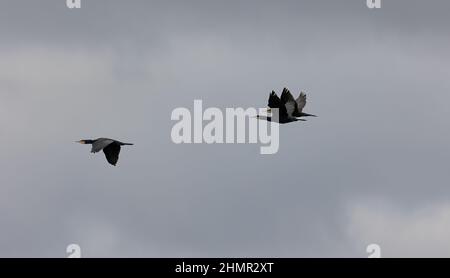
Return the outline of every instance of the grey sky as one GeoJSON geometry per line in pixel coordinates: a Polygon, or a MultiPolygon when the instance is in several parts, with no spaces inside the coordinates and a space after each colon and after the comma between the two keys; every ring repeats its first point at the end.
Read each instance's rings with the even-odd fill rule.
{"type": "Polygon", "coordinates": [[[449,168],[450,34],[448,30],[450,6],[448,1],[383,0],[380,10],[369,10],[363,0],[321,1],[136,1],[84,0],[80,10],[67,10],[64,1],[1,0],[0,17],[0,209],[0,256],[63,257],[68,243],[80,243],[83,256],[134,257],[215,256],[312,257],[362,257],[368,243],[380,243],[383,256],[450,256],[450,209],[449,168]],[[271,89],[281,90],[286,85],[297,95],[301,88],[309,94],[306,110],[320,116],[306,122],[282,126],[280,130],[280,151],[275,155],[261,156],[258,145],[174,145],[170,139],[172,109],[179,107],[193,108],[193,99],[202,99],[204,107],[264,107],[271,89]],[[102,155],[90,155],[88,147],[77,145],[73,141],[102,136],[110,137],[137,144],[123,151],[117,167],[109,167],[102,155]]]}

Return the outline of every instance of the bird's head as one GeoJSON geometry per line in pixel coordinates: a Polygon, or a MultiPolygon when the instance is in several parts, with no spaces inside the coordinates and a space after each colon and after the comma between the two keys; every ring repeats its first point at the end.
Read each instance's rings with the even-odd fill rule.
{"type": "Polygon", "coordinates": [[[83,144],[92,144],[93,142],[93,140],[88,140],[82,139],[84,140],[75,141],[76,143],[83,144]]]}

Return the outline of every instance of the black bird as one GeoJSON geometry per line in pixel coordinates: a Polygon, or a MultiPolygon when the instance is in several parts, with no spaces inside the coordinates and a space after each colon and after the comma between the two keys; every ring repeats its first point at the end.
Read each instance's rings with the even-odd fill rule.
{"type": "Polygon", "coordinates": [[[284,103],[288,111],[288,114],[291,110],[292,112],[292,116],[297,117],[304,117],[308,116],[317,117],[317,116],[312,114],[304,113],[303,110],[306,105],[306,95],[304,92],[300,92],[300,94],[296,101],[290,92],[287,88],[284,88],[281,97],[281,102],[284,103]]]}
{"type": "MultiPolygon", "coordinates": [[[[300,119],[300,117],[309,116],[316,116],[314,115],[301,112],[306,104],[306,96],[302,91],[296,101],[290,92],[287,88],[284,88],[280,99],[277,94],[273,90],[269,96],[268,105],[270,107],[267,112],[271,112],[272,109],[278,109],[279,113],[279,117],[278,122],[281,124],[288,123],[296,121],[305,121],[304,119],[300,119]]],[[[271,116],[265,116],[257,115],[257,118],[269,121],[273,121],[271,116]]]]}
{"type": "Polygon", "coordinates": [[[92,146],[91,153],[96,153],[102,150],[104,150],[103,151],[108,162],[112,165],[116,166],[117,162],[119,158],[119,154],[121,149],[121,146],[126,145],[134,145],[131,143],[124,143],[116,140],[105,138],[97,138],[99,139],[91,140],[89,139],[77,141],[77,143],[84,144],[91,144],[92,146]]]}

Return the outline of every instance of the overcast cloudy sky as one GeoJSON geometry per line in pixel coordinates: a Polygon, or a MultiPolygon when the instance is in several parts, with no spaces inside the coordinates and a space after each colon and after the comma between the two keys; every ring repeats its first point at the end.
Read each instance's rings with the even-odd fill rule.
{"type": "Polygon", "coordinates": [[[238,257],[364,257],[367,244],[379,243],[384,257],[413,256],[450,256],[450,103],[450,1],[382,0],[382,9],[368,10],[365,0],[303,0],[265,1],[261,0],[155,1],[82,0],[82,8],[69,10],[63,0],[0,0],[0,257],[64,257],[66,246],[71,243],[80,244],[83,257],[238,257]],[[172,144],[170,133],[175,122],[170,120],[172,109],[179,107],[193,108],[193,99],[202,99],[204,107],[264,107],[271,89],[281,90],[286,85],[297,95],[301,88],[309,94],[307,111],[320,117],[280,127],[280,151],[273,155],[259,155],[259,144],[205,145],[172,144]],[[102,154],[91,155],[89,147],[75,144],[75,140],[107,136],[136,144],[123,150],[117,167],[108,166],[102,154]]]}

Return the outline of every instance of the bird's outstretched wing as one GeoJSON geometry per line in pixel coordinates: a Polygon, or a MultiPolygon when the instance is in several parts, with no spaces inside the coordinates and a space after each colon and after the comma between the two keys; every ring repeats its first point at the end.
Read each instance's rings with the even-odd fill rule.
{"type": "Polygon", "coordinates": [[[120,144],[112,143],[110,144],[104,148],[103,147],[103,151],[108,162],[113,165],[116,166],[117,163],[119,158],[119,155],[121,148],[120,144]]]}
{"type": "Polygon", "coordinates": [[[277,94],[273,91],[272,91],[269,96],[268,102],[268,106],[271,108],[280,108],[281,102],[281,101],[277,94]]]}
{"type": "Polygon", "coordinates": [[[290,92],[287,88],[284,88],[282,93],[281,96],[281,103],[283,103],[285,105],[287,114],[290,116],[296,115],[298,112],[298,105],[294,98],[290,92]]]}
{"type": "Polygon", "coordinates": [[[306,104],[306,94],[303,92],[301,92],[299,96],[296,100],[297,105],[298,109],[298,112],[301,113],[302,113],[302,111],[306,104]]]}
{"type": "Polygon", "coordinates": [[[287,112],[286,107],[279,97],[278,96],[273,90],[269,96],[268,105],[271,108],[278,108],[280,117],[283,116],[287,116],[287,112]]]}
{"type": "Polygon", "coordinates": [[[102,138],[100,138],[96,140],[95,141],[92,145],[91,153],[96,153],[100,151],[115,141],[111,139],[102,138]]]}

